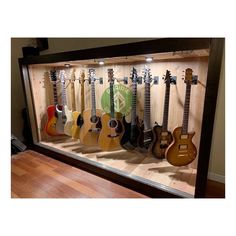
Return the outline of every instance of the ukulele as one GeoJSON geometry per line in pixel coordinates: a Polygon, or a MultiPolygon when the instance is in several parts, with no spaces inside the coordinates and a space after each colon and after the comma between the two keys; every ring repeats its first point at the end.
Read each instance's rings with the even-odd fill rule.
{"type": "Polygon", "coordinates": [[[164,110],[163,115],[163,119],[162,126],[158,125],[155,125],[153,129],[156,139],[155,144],[154,142],[152,151],[155,157],[156,157],[159,159],[164,159],[165,157],[165,152],[167,148],[171,143],[173,140],[171,132],[168,131],[168,120],[169,108],[170,88],[171,83],[175,82],[174,81],[171,76],[170,71],[169,72],[167,69],[165,78],[164,78],[166,86],[165,91],[164,110]]]}
{"type": "Polygon", "coordinates": [[[65,117],[64,134],[65,134],[69,136],[72,136],[71,128],[72,128],[73,121],[72,114],[72,110],[69,110],[68,106],[67,105],[66,93],[65,82],[65,71],[63,70],[61,71],[60,72],[60,76],[62,92],[62,99],[64,111],[66,118],[65,117]]]}
{"type": "Polygon", "coordinates": [[[84,87],[85,75],[84,70],[81,75],[80,84],[81,82],[81,108],[80,112],[76,111],[75,110],[72,114],[73,118],[73,123],[71,131],[72,131],[72,138],[77,139],[79,139],[80,128],[82,127],[83,123],[83,113],[85,105],[84,104],[84,87]]]}
{"type": "Polygon", "coordinates": [[[140,133],[139,122],[139,120],[136,114],[136,110],[137,94],[137,83],[138,79],[137,72],[135,68],[134,69],[133,67],[131,76],[132,84],[132,99],[131,118],[131,123],[127,123],[124,115],[122,122],[123,121],[124,130],[125,130],[120,143],[123,148],[127,150],[133,150],[137,145],[138,137],[140,133]]]}
{"type": "Polygon", "coordinates": [[[167,149],[166,152],[166,158],[169,163],[175,166],[184,166],[189,164],[195,159],[197,154],[197,150],[195,146],[192,141],[193,135],[194,137],[195,132],[191,133],[188,132],[189,109],[190,103],[191,86],[192,82],[192,69],[188,68],[185,73],[185,80],[186,86],[185,101],[184,105],[183,122],[182,127],[178,127],[174,129],[173,134],[173,141],[167,149]]]}
{"type": "Polygon", "coordinates": [[[45,126],[45,131],[48,135],[53,136],[55,136],[60,135],[56,129],[56,125],[58,116],[58,112],[56,112],[62,108],[58,105],[57,87],[57,77],[56,70],[51,70],[50,73],[50,77],[53,87],[53,91],[54,105],[51,105],[47,107],[47,122],[45,126]],[[56,108],[57,106],[57,110],[56,108]]]}
{"type": "Polygon", "coordinates": [[[120,140],[122,136],[123,131],[122,122],[122,114],[117,112],[115,112],[114,103],[114,93],[113,89],[114,83],[113,73],[113,69],[108,69],[108,76],[110,84],[110,111],[109,115],[108,113],[105,114],[101,117],[102,127],[98,140],[98,144],[102,150],[107,151],[111,151],[116,150],[121,148],[120,144],[120,140]]]}
{"type": "Polygon", "coordinates": [[[144,105],[144,119],[142,123],[141,122],[140,133],[138,140],[138,148],[141,152],[146,153],[151,152],[152,146],[153,143],[155,138],[154,135],[150,120],[150,84],[152,79],[151,78],[150,69],[146,67],[145,66],[144,75],[145,88],[144,105]]]}
{"type": "Polygon", "coordinates": [[[84,111],[83,114],[84,123],[80,130],[80,141],[82,144],[89,145],[97,145],[98,141],[99,134],[102,126],[101,122],[101,118],[102,112],[100,109],[96,109],[96,105],[95,88],[95,83],[96,79],[95,76],[95,70],[93,69],[89,69],[89,79],[91,82],[91,100],[92,102],[91,107],[93,108],[84,111]]]}
{"type": "Polygon", "coordinates": [[[67,118],[66,114],[65,109],[68,109],[66,104],[66,100],[65,83],[65,71],[63,70],[61,70],[59,74],[59,77],[61,82],[62,100],[62,109],[59,110],[57,105],[56,107],[57,115],[57,117],[56,128],[57,132],[61,134],[65,134],[64,131],[65,126],[67,119],[67,118]]]}

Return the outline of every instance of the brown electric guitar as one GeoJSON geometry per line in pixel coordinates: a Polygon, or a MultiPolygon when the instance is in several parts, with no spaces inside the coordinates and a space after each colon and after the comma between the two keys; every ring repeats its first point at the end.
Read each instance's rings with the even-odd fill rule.
{"type": "Polygon", "coordinates": [[[89,79],[91,82],[91,98],[92,102],[91,107],[93,108],[84,111],[83,113],[83,117],[84,123],[80,130],[80,142],[85,145],[97,145],[100,132],[102,126],[101,122],[101,118],[102,112],[100,109],[96,109],[96,105],[95,88],[95,80],[96,82],[95,74],[95,70],[93,69],[89,69],[89,79]]]}
{"type": "Polygon", "coordinates": [[[170,88],[171,83],[172,83],[176,82],[172,79],[170,72],[167,69],[165,78],[164,78],[166,86],[165,93],[164,108],[163,115],[163,119],[162,126],[158,125],[155,125],[153,129],[156,137],[156,140],[154,144],[153,145],[153,150],[152,148],[153,155],[159,159],[164,159],[165,157],[165,152],[167,148],[171,143],[173,140],[172,135],[170,131],[168,131],[168,120],[169,108],[170,88]]]}
{"type": "Polygon", "coordinates": [[[166,158],[169,163],[175,166],[184,166],[189,164],[195,159],[197,154],[197,150],[195,146],[192,141],[193,135],[194,137],[195,132],[191,133],[188,132],[188,128],[189,112],[190,102],[191,86],[193,78],[192,73],[192,69],[188,68],[185,73],[186,92],[185,97],[184,109],[183,118],[183,122],[182,127],[178,127],[174,129],[173,133],[173,137],[174,141],[170,144],[166,151],[166,158]]]}
{"type": "Polygon", "coordinates": [[[123,134],[122,115],[121,113],[115,112],[114,103],[114,93],[113,88],[114,84],[113,69],[108,69],[108,76],[110,84],[110,112],[109,114],[107,113],[102,116],[101,120],[102,124],[102,128],[98,139],[98,144],[102,150],[107,151],[111,151],[121,149],[120,140],[123,134]]]}
{"type": "Polygon", "coordinates": [[[72,134],[72,138],[77,139],[79,139],[79,136],[80,130],[83,124],[83,113],[85,105],[84,102],[84,88],[85,74],[86,73],[82,72],[80,80],[81,88],[81,97],[80,95],[81,101],[81,107],[80,112],[76,111],[73,111],[72,115],[73,119],[73,124],[71,130],[72,134]]]}

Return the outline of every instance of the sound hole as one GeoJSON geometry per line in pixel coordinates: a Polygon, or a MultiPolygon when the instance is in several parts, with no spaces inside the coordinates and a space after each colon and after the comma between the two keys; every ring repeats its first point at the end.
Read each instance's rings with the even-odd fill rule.
{"type": "Polygon", "coordinates": [[[110,120],[109,125],[111,128],[116,128],[118,124],[116,120],[110,120]]]}
{"type": "Polygon", "coordinates": [[[91,123],[97,123],[98,119],[98,117],[96,116],[92,116],[90,119],[91,123]]]}

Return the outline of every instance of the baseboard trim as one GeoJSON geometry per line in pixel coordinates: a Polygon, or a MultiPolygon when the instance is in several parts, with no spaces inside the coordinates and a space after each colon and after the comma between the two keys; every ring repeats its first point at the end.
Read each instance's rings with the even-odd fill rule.
{"type": "Polygon", "coordinates": [[[211,172],[209,172],[208,175],[208,179],[222,183],[225,183],[225,176],[221,175],[211,172]]]}

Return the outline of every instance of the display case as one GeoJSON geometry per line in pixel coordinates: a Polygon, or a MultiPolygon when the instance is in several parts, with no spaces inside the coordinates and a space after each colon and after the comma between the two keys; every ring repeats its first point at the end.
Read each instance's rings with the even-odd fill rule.
{"type": "Polygon", "coordinates": [[[28,116],[31,129],[34,148],[52,157],[81,168],[152,197],[204,197],[206,184],[211,143],[222,55],[224,44],[224,39],[207,38],[165,38],[135,43],[31,57],[19,59],[28,111],[28,116]]]}

